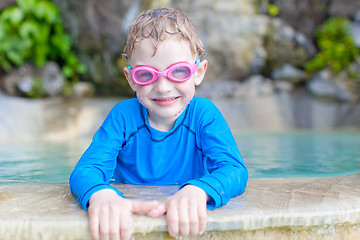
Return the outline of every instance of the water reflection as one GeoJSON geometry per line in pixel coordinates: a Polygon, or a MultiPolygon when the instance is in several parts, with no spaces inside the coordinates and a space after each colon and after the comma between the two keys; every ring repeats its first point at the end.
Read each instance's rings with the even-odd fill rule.
{"type": "MultiPolygon", "coordinates": [[[[360,172],[360,132],[329,132],[325,133],[313,132],[289,132],[285,133],[259,133],[237,134],[235,138],[241,151],[243,158],[252,178],[267,177],[295,177],[318,176],[333,176],[360,172]]],[[[67,182],[70,174],[76,163],[89,144],[91,139],[87,138],[60,142],[39,141],[35,142],[0,142],[0,184],[34,182],[44,182],[48,183],[67,182]]]]}
{"type": "Polygon", "coordinates": [[[42,182],[49,183],[66,182],[71,172],[82,153],[88,145],[89,140],[83,140],[72,140],[64,142],[39,141],[35,142],[30,142],[26,141],[5,143],[0,142],[0,184],[9,183],[42,182]]]}
{"type": "Polygon", "coordinates": [[[274,133],[242,134],[235,136],[240,148],[246,165],[249,169],[251,177],[274,177],[278,176],[285,177],[330,176],[355,173],[360,172],[360,132],[296,132],[292,133],[274,133]]]}

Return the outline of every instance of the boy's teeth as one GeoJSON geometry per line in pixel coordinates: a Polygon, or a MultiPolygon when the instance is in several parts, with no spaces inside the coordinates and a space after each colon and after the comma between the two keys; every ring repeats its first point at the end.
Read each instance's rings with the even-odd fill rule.
{"type": "Polygon", "coordinates": [[[156,99],[159,101],[171,101],[177,98],[175,97],[171,98],[167,98],[161,99],[156,99]]]}

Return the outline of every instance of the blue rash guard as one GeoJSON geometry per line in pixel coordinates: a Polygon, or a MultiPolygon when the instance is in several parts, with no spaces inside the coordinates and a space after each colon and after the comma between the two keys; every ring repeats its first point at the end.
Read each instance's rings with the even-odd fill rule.
{"type": "Polygon", "coordinates": [[[140,104],[136,98],[123,101],[117,104],[111,111],[100,128],[95,134],[92,142],[80,159],[70,177],[70,189],[82,207],[86,210],[88,202],[92,194],[97,191],[110,188],[117,192],[119,196],[123,196],[121,192],[108,183],[113,182],[132,184],[161,185],[181,184],[180,188],[188,184],[197,186],[204,190],[210,197],[207,205],[207,209],[214,209],[227,203],[231,197],[237,196],[244,192],[248,178],[248,173],[230,129],[221,113],[211,101],[204,98],[194,97],[190,103],[179,117],[170,132],[162,132],[151,127],[147,119],[148,110],[140,104]]]}

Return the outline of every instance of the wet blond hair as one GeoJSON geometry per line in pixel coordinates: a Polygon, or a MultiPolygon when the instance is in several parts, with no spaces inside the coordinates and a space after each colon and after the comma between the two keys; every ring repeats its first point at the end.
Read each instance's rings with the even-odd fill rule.
{"type": "Polygon", "coordinates": [[[158,47],[162,41],[166,39],[167,35],[179,35],[181,39],[187,41],[190,46],[191,53],[200,58],[205,54],[202,42],[197,35],[195,27],[187,16],[178,10],[169,8],[158,8],[146,11],[140,14],[134,21],[130,27],[125,48],[124,49],[123,56],[127,59],[129,59],[134,51],[137,44],[144,39],[151,39],[155,48],[153,56],[156,54],[158,47]]]}

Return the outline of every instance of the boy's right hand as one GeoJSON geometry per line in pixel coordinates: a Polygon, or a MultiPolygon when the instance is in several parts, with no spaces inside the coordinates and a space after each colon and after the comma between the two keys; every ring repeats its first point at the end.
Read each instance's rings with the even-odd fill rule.
{"type": "Polygon", "coordinates": [[[119,239],[124,240],[130,239],[133,233],[134,229],[133,213],[138,214],[145,214],[158,207],[158,202],[154,201],[139,201],[126,199],[121,197],[114,191],[110,189],[103,189],[93,194],[90,199],[88,211],[89,221],[89,226],[92,238],[95,240],[119,239]]]}

